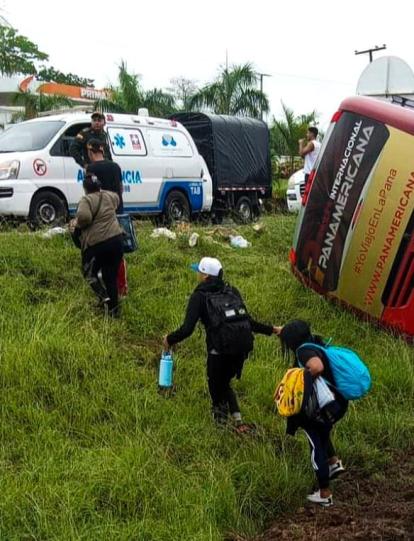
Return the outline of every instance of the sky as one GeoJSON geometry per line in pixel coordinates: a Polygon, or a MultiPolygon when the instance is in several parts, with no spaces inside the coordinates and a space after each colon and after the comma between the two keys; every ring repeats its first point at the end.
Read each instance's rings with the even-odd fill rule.
{"type": "Polygon", "coordinates": [[[414,2],[399,0],[388,3],[370,0],[327,1],[227,0],[210,0],[206,2],[179,0],[91,2],[76,0],[61,3],[57,0],[0,0],[3,16],[22,34],[34,41],[49,57],[50,64],[59,70],[93,78],[98,89],[116,83],[119,61],[126,60],[128,71],[140,74],[143,88],[168,88],[173,77],[183,76],[201,85],[213,80],[228,56],[229,65],[250,62],[258,72],[271,75],[263,79],[264,90],[270,99],[271,111],[266,120],[281,117],[281,100],[297,114],[305,114],[315,110],[319,113],[319,125],[324,129],[343,98],[354,94],[359,77],[368,62],[368,55],[354,55],[355,51],[387,44],[387,49],[374,54],[374,58],[385,55],[400,56],[414,69],[414,50],[412,46],[414,2]]]}

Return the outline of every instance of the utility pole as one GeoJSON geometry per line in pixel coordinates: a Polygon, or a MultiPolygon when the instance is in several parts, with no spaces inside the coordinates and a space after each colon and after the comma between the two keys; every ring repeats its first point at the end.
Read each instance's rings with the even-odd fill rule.
{"type": "MultiPolygon", "coordinates": [[[[271,75],[270,74],[262,73],[257,73],[260,79],[260,91],[263,95],[263,78],[266,77],[271,77],[271,75]]],[[[263,109],[261,106],[261,120],[263,120],[263,109]]]]}
{"type": "Polygon", "coordinates": [[[373,52],[375,52],[386,49],[386,45],[384,44],[380,47],[376,45],[374,46],[376,47],[361,51],[359,51],[355,50],[355,55],[365,54],[369,54],[369,62],[371,63],[373,59],[373,52]]]}

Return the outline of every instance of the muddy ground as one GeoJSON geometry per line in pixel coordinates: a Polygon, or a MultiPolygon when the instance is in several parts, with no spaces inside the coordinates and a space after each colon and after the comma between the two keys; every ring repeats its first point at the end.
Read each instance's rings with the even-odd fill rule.
{"type": "Polygon", "coordinates": [[[334,506],[327,509],[307,505],[291,515],[282,517],[272,524],[266,532],[250,541],[279,541],[283,540],[330,541],[348,541],[353,540],[374,541],[414,541],[414,450],[406,456],[402,456],[395,460],[393,465],[368,478],[364,478],[362,473],[353,477],[349,471],[333,483],[334,499],[334,506]]]}

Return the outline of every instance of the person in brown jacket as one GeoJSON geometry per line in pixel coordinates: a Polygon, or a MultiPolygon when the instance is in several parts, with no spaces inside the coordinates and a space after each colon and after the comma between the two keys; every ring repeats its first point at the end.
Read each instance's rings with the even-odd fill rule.
{"type": "Polygon", "coordinates": [[[81,230],[80,239],[82,255],[82,265],[83,275],[93,290],[108,309],[109,314],[115,317],[119,315],[117,280],[118,269],[123,256],[123,230],[116,217],[116,210],[119,204],[119,198],[116,193],[103,190],[97,177],[87,175],[83,183],[85,195],[79,202],[74,225],[81,230]],[[102,274],[102,283],[98,276],[99,270],[102,274]]]}

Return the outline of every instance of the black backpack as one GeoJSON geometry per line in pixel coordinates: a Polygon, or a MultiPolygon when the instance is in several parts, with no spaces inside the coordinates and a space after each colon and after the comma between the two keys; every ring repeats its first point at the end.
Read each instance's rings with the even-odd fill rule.
{"type": "Polygon", "coordinates": [[[206,304],[210,330],[214,349],[220,354],[229,355],[242,356],[246,357],[253,348],[254,337],[251,326],[249,315],[242,299],[234,292],[230,286],[226,284],[223,289],[217,292],[206,293],[206,304]]]}

